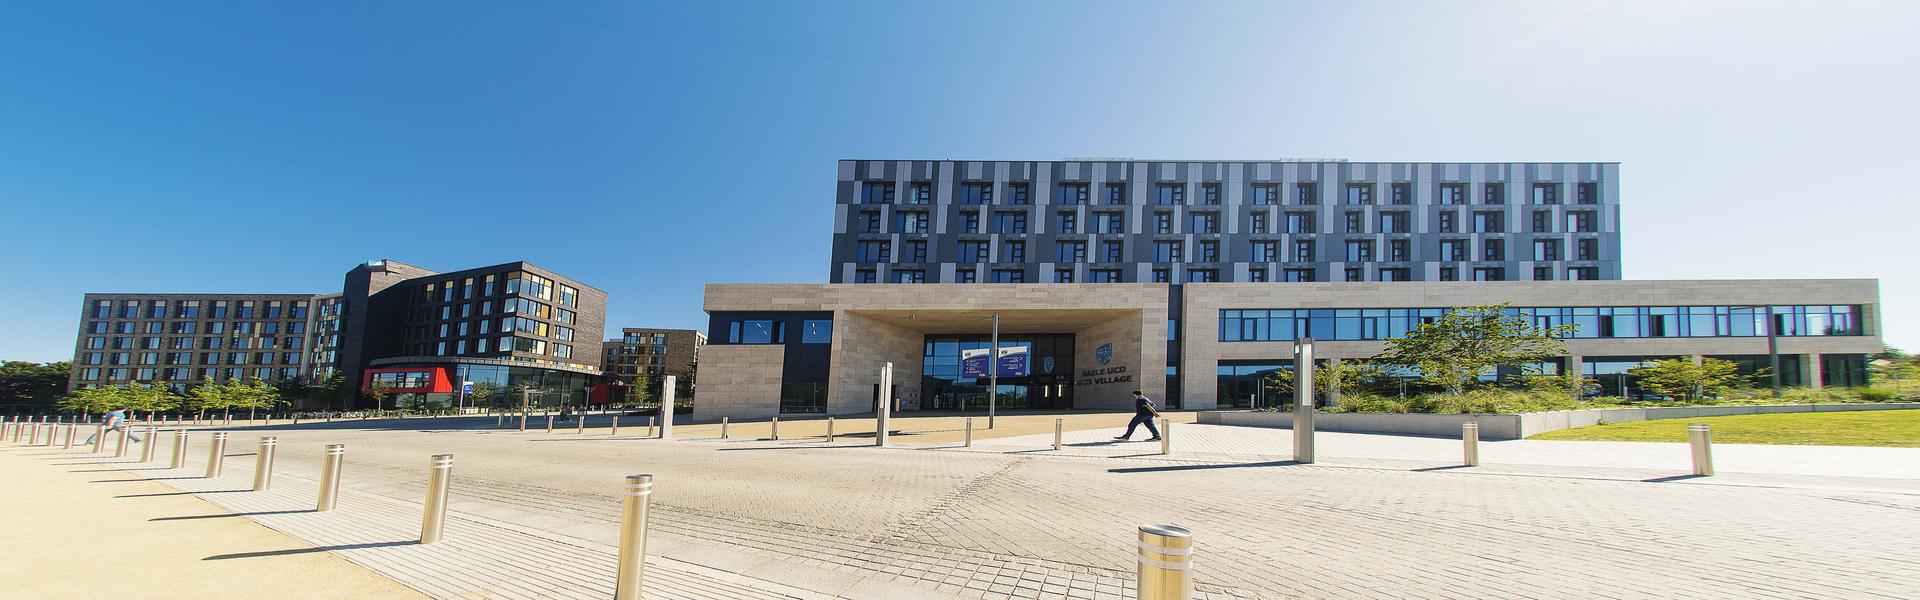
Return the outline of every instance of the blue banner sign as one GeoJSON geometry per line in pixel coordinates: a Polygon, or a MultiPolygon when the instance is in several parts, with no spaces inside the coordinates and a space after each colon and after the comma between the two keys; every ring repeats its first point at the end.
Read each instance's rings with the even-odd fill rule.
{"type": "MultiPolygon", "coordinates": [[[[1029,346],[1016,346],[998,348],[997,370],[1000,377],[1011,377],[1029,375],[1029,346]]],[[[986,378],[991,376],[989,372],[989,357],[992,353],[990,349],[962,350],[962,377],[977,378],[986,378]]]]}

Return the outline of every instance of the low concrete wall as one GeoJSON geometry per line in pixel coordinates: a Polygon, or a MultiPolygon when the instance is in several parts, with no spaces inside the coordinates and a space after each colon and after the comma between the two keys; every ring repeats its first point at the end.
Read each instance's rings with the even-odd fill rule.
{"type": "MultiPolygon", "coordinates": [[[[1519,439],[1551,431],[1599,424],[1651,420],[1776,413],[1920,409],[1920,403],[1880,403],[1876,404],[1824,404],[1619,408],[1559,411],[1516,414],[1412,414],[1390,413],[1316,413],[1315,426],[1317,430],[1344,432],[1453,437],[1460,435],[1461,423],[1478,422],[1482,439],[1497,440],[1519,439]]],[[[1198,423],[1260,427],[1291,428],[1293,416],[1291,412],[1203,411],[1197,414],[1198,423]]]]}

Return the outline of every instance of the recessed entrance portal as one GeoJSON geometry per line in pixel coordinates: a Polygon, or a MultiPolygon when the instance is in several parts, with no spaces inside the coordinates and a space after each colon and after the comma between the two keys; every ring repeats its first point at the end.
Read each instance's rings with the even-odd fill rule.
{"type": "MultiPolygon", "coordinates": [[[[1009,409],[1069,409],[1073,407],[1074,338],[1073,334],[1001,334],[1000,347],[1030,346],[1029,375],[1017,377],[999,377],[997,407],[1009,409]]],[[[988,404],[989,378],[962,377],[961,354],[963,350],[985,349],[992,347],[990,334],[926,335],[924,341],[921,409],[930,410],[984,410],[988,404]]]]}

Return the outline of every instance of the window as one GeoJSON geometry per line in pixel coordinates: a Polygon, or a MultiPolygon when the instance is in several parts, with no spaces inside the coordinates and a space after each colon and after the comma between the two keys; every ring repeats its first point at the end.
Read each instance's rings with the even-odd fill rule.
{"type": "Polygon", "coordinates": [[[1218,251],[1218,242],[1214,240],[1203,240],[1198,243],[1198,255],[1195,261],[1202,262],[1216,262],[1219,260],[1218,251]]]}
{"type": "Polygon", "coordinates": [[[1379,230],[1384,233],[1409,233],[1409,214],[1402,212],[1384,212],[1380,214],[1380,226],[1379,230]]]}
{"type": "Polygon", "coordinates": [[[867,182],[863,185],[861,204],[892,204],[894,200],[894,185],[890,182],[867,182]]]}
{"type": "Polygon", "coordinates": [[[1121,205],[1128,204],[1126,196],[1125,184],[1112,183],[1105,186],[1106,194],[1106,204],[1111,205],[1121,205]]]}
{"type": "Polygon", "coordinates": [[[932,187],[930,183],[926,182],[912,182],[910,186],[909,204],[918,204],[922,205],[931,203],[932,199],[932,187]]]}
{"type": "Polygon", "coordinates": [[[1184,198],[1185,186],[1182,184],[1161,184],[1156,186],[1155,193],[1155,204],[1160,205],[1181,205],[1185,204],[1184,198]]]}
{"type": "Polygon", "coordinates": [[[995,233],[1016,234],[1027,234],[1027,214],[1023,212],[995,212],[995,233]]]}
{"type": "Polygon", "coordinates": [[[1596,231],[1595,213],[1588,211],[1569,211],[1567,214],[1567,231],[1584,233],[1596,231]]]}
{"type": "Polygon", "coordinates": [[[1349,267],[1344,269],[1344,280],[1350,282],[1358,282],[1365,281],[1365,271],[1364,267],[1349,267]]]}
{"type": "Polygon", "coordinates": [[[730,323],[728,339],[730,343],[741,344],[773,344],[784,343],[784,322],[768,320],[743,320],[730,323]]]}
{"type": "Polygon", "coordinates": [[[1370,183],[1363,184],[1348,184],[1346,187],[1346,194],[1345,203],[1349,205],[1368,205],[1373,204],[1373,197],[1374,185],[1370,183]]]}
{"type": "Polygon", "coordinates": [[[1116,283],[1121,281],[1118,270],[1108,269],[1094,269],[1089,271],[1089,282],[1096,283],[1116,283]]]}
{"type": "Polygon", "coordinates": [[[1058,283],[1072,283],[1074,280],[1074,273],[1072,269],[1068,268],[1056,268],[1054,272],[1053,282],[1058,283]]]}
{"type": "Polygon", "coordinates": [[[176,305],[175,314],[176,318],[195,318],[199,317],[199,313],[200,301],[194,300],[182,301],[176,305]]]}
{"type": "Polygon", "coordinates": [[[1014,269],[997,269],[992,272],[993,283],[1025,283],[1024,270],[1014,269]]]}
{"type": "Polygon", "coordinates": [[[1056,214],[1055,229],[1056,233],[1077,233],[1077,214],[1073,212],[1061,212],[1056,214]]]}
{"type": "Polygon", "coordinates": [[[1444,233],[1452,233],[1457,232],[1457,213],[1450,211],[1443,211],[1437,214],[1438,220],[1438,231],[1444,233]]]}
{"type": "Polygon", "coordinates": [[[1474,215],[1474,231],[1478,233],[1497,233],[1504,232],[1504,222],[1503,213],[1499,212],[1476,212],[1474,215]]]}
{"type": "Polygon", "coordinates": [[[1153,269],[1151,275],[1151,282],[1156,283],[1167,283],[1171,281],[1170,270],[1162,268],[1158,269],[1153,269]]]}
{"type": "Polygon", "coordinates": [[[1585,238],[1576,241],[1576,253],[1575,260],[1598,260],[1598,240],[1593,238],[1585,238]]]}
{"type": "Polygon", "coordinates": [[[1056,253],[1055,258],[1056,262],[1071,263],[1077,263],[1086,262],[1087,256],[1087,246],[1085,241],[1064,241],[1056,243],[1056,253]]]}
{"type": "Polygon", "coordinates": [[[1532,213],[1532,231],[1537,232],[1551,232],[1553,219],[1551,211],[1536,211],[1532,213]]]}
{"type": "Polygon", "coordinates": [[[1154,233],[1161,234],[1165,234],[1172,233],[1171,226],[1172,214],[1167,212],[1158,212],[1154,214],[1154,233]]]}
{"type": "Polygon", "coordinates": [[[1534,240],[1533,260],[1538,261],[1557,261],[1561,260],[1559,241],[1550,239],[1534,240]]]}
{"type": "Polygon", "coordinates": [[[1293,269],[1285,269],[1283,272],[1283,280],[1286,282],[1312,282],[1316,281],[1315,271],[1312,269],[1304,269],[1297,268],[1293,269]]]}
{"type": "Polygon", "coordinates": [[[1083,205],[1089,202],[1089,192],[1087,183],[1062,183],[1059,187],[1057,204],[1066,205],[1083,205]]]}
{"type": "Polygon", "coordinates": [[[911,263],[923,263],[927,262],[927,252],[928,242],[924,240],[906,241],[901,258],[902,262],[911,263]]]}
{"type": "Polygon", "coordinates": [[[1219,217],[1218,213],[1203,212],[1189,213],[1189,224],[1188,231],[1192,233],[1211,234],[1218,233],[1218,225],[1219,217]]]}
{"type": "Polygon", "coordinates": [[[1015,205],[1026,205],[1031,204],[1031,200],[1029,192],[1029,185],[1022,183],[1017,184],[1008,184],[1008,204],[1015,205]]]}
{"type": "Polygon", "coordinates": [[[1599,203],[1597,182],[1583,182],[1577,184],[1575,188],[1576,191],[1575,204],[1595,204],[1599,203]]]}
{"type": "Polygon", "coordinates": [[[1265,212],[1256,212],[1249,215],[1249,233],[1261,234],[1268,233],[1268,214],[1265,212]]]}
{"type": "Polygon", "coordinates": [[[1315,242],[1311,240],[1295,240],[1293,246],[1293,262],[1310,262],[1314,261],[1314,246],[1315,242]]]}
{"type": "Polygon", "coordinates": [[[1364,233],[1364,213],[1360,212],[1348,212],[1344,214],[1345,233],[1364,233]]]}
{"type": "Polygon", "coordinates": [[[1346,242],[1346,251],[1345,258],[1347,262],[1369,262],[1373,260],[1373,246],[1371,241],[1357,240],[1351,240],[1346,242]]]}
{"type": "Polygon", "coordinates": [[[1294,212],[1290,212],[1285,214],[1286,222],[1286,233],[1315,233],[1314,220],[1314,213],[1294,212]]]}
{"type": "Polygon", "coordinates": [[[1458,281],[1458,269],[1455,267],[1441,267],[1439,270],[1439,281],[1458,281]]]}
{"type": "Polygon", "coordinates": [[[1569,280],[1599,280],[1597,267],[1586,266],[1580,267],[1568,267],[1567,272],[1569,280]]]}
{"type": "Polygon", "coordinates": [[[981,183],[970,183],[962,186],[962,195],[960,204],[977,205],[992,204],[993,196],[993,184],[981,183]]]}
{"type": "Polygon", "coordinates": [[[1560,203],[1559,194],[1560,184],[1552,183],[1535,183],[1532,189],[1532,204],[1539,205],[1552,205],[1560,203]]]}
{"type": "Polygon", "coordinates": [[[1094,214],[1095,226],[1093,233],[1102,233],[1115,234],[1123,232],[1123,213],[1116,213],[1105,212],[1094,214]]]}
{"type": "Polygon", "coordinates": [[[896,211],[894,215],[894,228],[896,232],[906,234],[922,234],[929,233],[930,218],[928,213],[919,211],[896,211]]]}
{"type": "Polygon", "coordinates": [[[1183,256],[1182,247],[1182,242],[1176,241],[1154,241],[1154,261],[1166,263],[1175,262],[1180,262],[1183,256]]]}
{"type": "Polygon", "coordinates": [[[494,294],[495,284],[495,275],[485,275],[483,281],[482,296],[491,296],[494,294]]]}
{"type": "Polygon", "coordinates": [[[1278,204],[1278,187],[1273,184],[1258,184],[1253,187],[1253,195],[1252,204],[1257,205],[1271,205],[1278,204]]]}
{"type": "Polygon", "coordinates": [[[963,240],[958,243],[958,249],[956,258],[957,262],[987,262],[989,258],[989,251],[988,242],[973,240],[963,240]]]}
{"type": "Polygon", "coordinates": [[[1297,183],[1295,186],[1295,203],[1303,205],[1318,204],[1316,183],[1297,183]]]}
{"type": "Polygon", "coordinates": [[[968,211],[962,213],[962,222],[961,233],[981,233],[981,224],[980,215],[978,212],[968,211]]]}
{"type": "Polygon", "coordinates": [[[1485,204],[1503,204],[1505,200],[1504,192],[1505,188],[1503,183],[1493,182],[1483,184],[1483,193],[1482,202],[1485,204]]]}
{"type": "Polygon", "coordinates": [[[955,272],[955,283],[973,283],[977,282],[977,272],[972,269],[962,269],[955,272]]]}
{"type": "Polygon", "coordinates": [[[881,219],[879,211],[863,211],[858,215],[857,222],[857,228],[859,233],[876,233],[880,232],[880,227],[881,219]]]}
{"type": "Polygon", "coordinates": [[[1441,261],[1455,262],[1467,260],[1467,254],[1468,240],[1460,239],[1447,239],[1440,242],[1441,261]]]}
{"type": "Polygon", "coordinates": [[[802,324],[802,344],[826,344],[831,343],[832,331],[832,320],[805,320],[802,324]]]}
{"type": "Polygon", "coordinates": [[[1399,205],[1407,205],[1412,203],[1412,187],[1410,183],[1394,183],[1390,185],[1390,204],[1399,205]]]}
{"type": "Polygon", "coordinates": [[[1120,262],[1124,262],[1124,242],[1120,240],[1107,240],[1102,242],[1103,261],[1111,263],[1120,262]]]}
{"type": "Polygon", "coordinates": [[[856,261],[864,263],[890,262],[890,243],[883,241],[857,241],[856,246],[856,261]]]}
{"type": "Polygon", "coordinates": [[[1278,261],[1278,242],[1270,240],[1256,240],[1251,242],[1250,251],[1251,260],[1254,262],[1274,262],[1278,261]]]}
{"type": "Polygon", "coordinates": [[[1025,241],[1008,241],[1003,243],[1001,256],[999,262],[1005,262],[1016,263],[1025,262],[1024,252],[1025,246],[1025,241]]]}
{"type": "Polygon", "coordinates": [[[1190,269],[1185,272],[1187,276],[1186,281],[1192,283],[1205,283],[1218,281],[1218,271],[1213,269],[1190,269]]]}
{"type": "Polygon", "coordinates": [[[877,273],[875,269],[871,268],[861,268],[856,270],[855,275],[855,283],[877,283],[877,273]]]}
{"type": "Polygon", "coordinates": [[[1378,270],[1379,280],[1384,282],[1407,281],[1411,281],[1410,271],[1406,268],[1383,268],[1378,270]]]}
{"type": "Polygon", "coordinates": [[[1475,281],[1502,281],[1506,280],[1504,267],[1478,267],[1473,270],[1473,276],[1475,281]]]}
{"type": "Polygon", "coordinates": [[[1249,282],[1267,282],[1269,281],[1267,268],[1262,267],[1249,268],[1249,282]]]}
{"type": "Polygon", "coordinates": [[[1221,204],[1220,191],[1221,191],[1220,184],[1216,183],[1202,184],[1202,205],[1217,205],[1221,204]]]}
{"type": "Polygon", "coordinates": [[[1402,262],[1410,260],[1409,245],[1409,241],[1404,239],[1397,239],[1388,241],[1388,253],[1387,260],[1393,262],[1402,262]]]}
{"type": "Polygon", "coordinates": [[[1546,281],[1554,279],[1554,268],[1551,266],[1535,266],[1532,271],[1532,279],[1538,281],[1546,281]]]}
{"type": "Polygon", "coordinates": [[[1466,188],[1466,184],[1458,183],[1445,183],[1440,185],[1439,192],[1438,204],[1447,205],[1456,205],[1465,204],[1466,188]]]}
{"type": "Polygon", "coordinates": [[[1504,240],[1498,239],[1488,239],[1483,241],[1482,247],[1483,251],[1482,260],[1491,261],[1499,261],[1506,260],[1506,256],[1504,244],[1504,240]]]}

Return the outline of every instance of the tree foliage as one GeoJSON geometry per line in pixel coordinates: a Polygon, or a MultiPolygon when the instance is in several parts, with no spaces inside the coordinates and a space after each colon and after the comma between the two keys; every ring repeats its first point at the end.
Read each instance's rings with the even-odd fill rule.
{"type": "Polygon", "coordinates": [[[1739,374],[1737,364],[1731,361],[1711,358],[1704,358],[1699,365],[1687,358],[1675,358],[1650,361],[1628,370],[1628,374],[1641,378],[1642,387],[1660,394],[1683,400],[1697,400],[1705,396],[1718,394],[1748,381],[1748,377],[1739,374]]]}
{"type": "Polygon", "coordinates": [[[1536,326],[1529,315],[1513,311],[1508,304],[1495,305],[1452,308],[1434,320],[1420,325],[1403,337],[1389,340],[1386,351],[1372,359],[1377,362],[1418,367],[1422,380],[1446,389],[1450,394],[1459,395],[1485,372],[1501,366],[1522,366],[1546,360],[1564,352],[1560,338],[1575,332],[1575,326],[1570,324],[1545,327],[1536,326]]]}
{"type": "Polygon", "coordinates": [[[23,361],[0,361],[0,404],[35,406],[50,406],[63,395],[70,374],[71,362],[36,363],[23,361]]]}
{"type": "Polygon", "coordinates": [[[373,401],[376,409],[384,409],[386,406],[386,400],[393,395],[393,385],[386,381],[376,378],[362,389],[362,393],[367,397],[373,401]]]}

